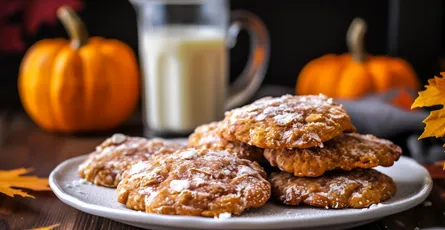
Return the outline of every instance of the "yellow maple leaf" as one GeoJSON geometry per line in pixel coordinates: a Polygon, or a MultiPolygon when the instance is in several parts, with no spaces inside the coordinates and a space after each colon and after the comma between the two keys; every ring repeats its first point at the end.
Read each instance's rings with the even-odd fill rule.
{"type": "Polygon", "coordinates": [[[31,230],[51,230],[61,225],[60,224],[59,222],[58,224],[50,225],[52,226],[41,227],[30,229],[31,230]]]}
{"type": "MultiPolygon", "coordinates": [[[[411,109],[415,108],[435,106],[440,105],[445,106],[445,77],[444,79],[445,72],[441,72],[440,75],[428,80],[429,84],[425,86],[426,90],[418,92],[419,96],[415,100],[411,107],[411,109]]],[[[445,109],[443,106],[441,109],[435,110],[431,112],[429,116],[422,122],[426,124],[424,131],[418,139],[429,137],[435,137],[437,138],[445,136],[445,109]]]]}
{"type": "Polygon", "coordinates": [[[19,189],[14,188],[22,188],[29,189],[37,191],[47,191],[51,189],[48,186],[48,178],[39,178],[35,176],[20,176],[26,174],[32,171],[33,169],[18,168],[20,169],[16,169],[7,171],[3,170],[0,170],[0,193],[3,193],[13,198],[15,194],[24,197],[36,198],[35,197],[19,189]]]}

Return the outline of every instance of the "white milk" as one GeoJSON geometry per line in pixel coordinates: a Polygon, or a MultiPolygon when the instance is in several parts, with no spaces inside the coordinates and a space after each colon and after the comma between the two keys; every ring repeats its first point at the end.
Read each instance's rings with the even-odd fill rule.
{"type": "Polygon", "coordinates": [[[145,90],[145,118],[149,128],[156,131],[179,132],[190,132],[199,125],[213,121],[219,120],[223,118],[225,103],[225,94],[228,66],[224,32],[216,29],[200,26],[170,26],[145,32],[141,46],[144,52],[142,63],[145,74],[144,84],[145,90]]]}

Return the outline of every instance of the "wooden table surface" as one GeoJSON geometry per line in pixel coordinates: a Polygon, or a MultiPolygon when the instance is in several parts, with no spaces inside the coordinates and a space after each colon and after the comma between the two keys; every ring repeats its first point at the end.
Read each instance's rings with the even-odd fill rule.
{"type": "MultiPolygon", "coordinates": [[[[120,132],[130,135],[142,135],[142,128],[139,122],[131,122],[120,129],[109,133],[100,133],[78,136],[51,134],[41,130],[32,123],[24,113],[10,112],[0,112],[0,170],[7,170],[22,167],[31,167],[35,169],[33,173],[41,177],[46,177],[58,164],[67,159],[90,152],[93,148],[115,132],[120,132]]],[[[84,213],[73,208],[61,202],[52,192],[30,192],[37,198],[35,199],[17,197],[13,198],[0,194],[0,230],[7,229],[28,229],[52,225],[61,224],[56,229],[138,229],[133,227],[104,218],[84,213]]],[[[355,229],[402,229],[445,228],[445,197],[441,196],[445,191],[445,179],[434,179],[434,187],[426,203],[401,213],[386,217],[378,221],[360,227],[355,229]],[[424,205],[427,203],[432,205],[424,205]]]]}

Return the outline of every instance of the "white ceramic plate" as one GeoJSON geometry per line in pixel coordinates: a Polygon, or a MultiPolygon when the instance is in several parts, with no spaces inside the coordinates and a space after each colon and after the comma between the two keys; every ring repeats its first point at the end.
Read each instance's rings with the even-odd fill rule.
{"type": "Polygon", "coordinates": [[[150,214],[129,209],[117,202],[115,196],[115,189],[102,187],[87,183],[78,183],[80,178],[77,174],[77,166],[85,159],[85,155],[70,159],[62,163],[53,170],[49,178],[50,186],[59,199],[71,206],[85,212],[135,226],[152,229],[234,229],[288,229],[292,228],[307,229],[321,228],[338,229],[349,228],[370,222],[389,215],[409,209],[423,202],[432,189],[432,181],[428,172],[420,165],[410,158],[403,157],[391,167],[387,168],[378,167],[376,169],[392,177],[397,185],[397,192],[395,196],[383,203],[372,208],[358,209],[352,209],[328,210],[303,206],[294,207],[286,206],[270,201],[262,208],[249,210],[240,216],[227,219],[217,219],[205,217],[196,217],[150,214]]]}

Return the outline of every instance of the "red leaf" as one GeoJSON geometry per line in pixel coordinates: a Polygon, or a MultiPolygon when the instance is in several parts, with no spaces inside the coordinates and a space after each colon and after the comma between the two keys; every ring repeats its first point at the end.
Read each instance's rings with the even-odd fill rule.
{"type": "Polygon", "coordinates": [[[40,25],[44,23],[53,24],[57,21],[57,10],[60,6],[65,5],[72,7],[75,10],[80,10],[83,6],[83,2],[80,0],[28,0],[29,4],[27,5],[23,15],[24,25],[25,31],[32,34],[36,33],[40,25]]]}
{"type": "Polygon", "coordinates": [[[22,40],[21,34],[21,30],[19,26],[15,25],[0,24],[0,51],[8,52],[12,52],[21,51],[25,48],[25,44],[22,40]]]}

